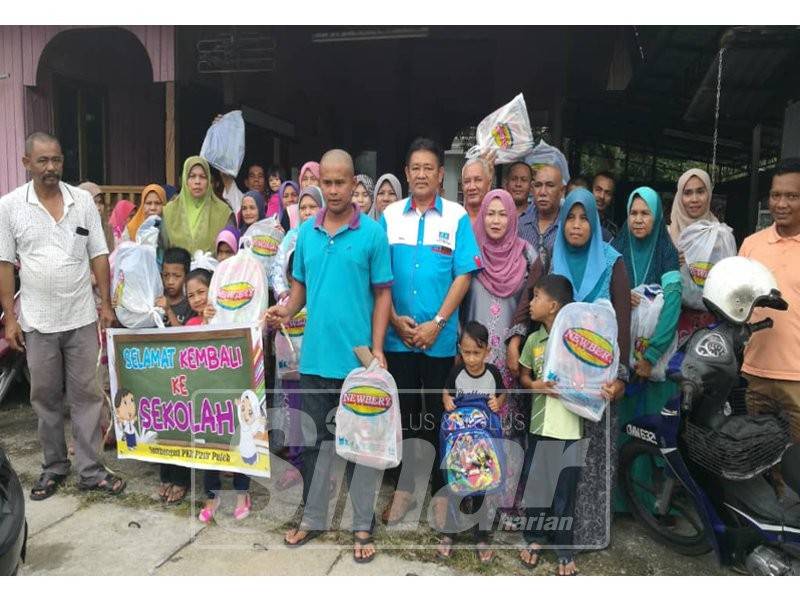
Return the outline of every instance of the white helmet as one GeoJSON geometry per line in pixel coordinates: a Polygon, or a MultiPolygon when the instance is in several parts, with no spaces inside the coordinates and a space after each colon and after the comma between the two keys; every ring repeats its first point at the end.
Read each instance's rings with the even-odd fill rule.
{"type": "Polygon", "coordinates": [[[744,324],[750,317],[754,307],[759,306],[774,308],[778,310],[786,310],[787,305],[781,296],[775,276],[762,264],[755,260],[738,256],[722,259],[712,267],[705,282],[703,293],[703,299],[707,307],[717,315],[735,323],[744,324]]]}

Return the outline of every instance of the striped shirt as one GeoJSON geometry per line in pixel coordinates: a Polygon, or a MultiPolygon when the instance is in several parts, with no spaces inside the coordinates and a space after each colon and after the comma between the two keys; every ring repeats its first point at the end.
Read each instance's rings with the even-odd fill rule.
{"type": "Polygon", "coordinates": [[[97,314],[90,280],[90,259],[108,253],[99,215],[90,192],[60,182],[64,205],[64,214],[58,223],[42,204],[37,196],[32,183],[24,184],[0,199],[0,261],[14,263],[20,261],[20,326],[27,332],[35,330],[41,333],[53,333],[73,330],[96,322],[97,314]]]}

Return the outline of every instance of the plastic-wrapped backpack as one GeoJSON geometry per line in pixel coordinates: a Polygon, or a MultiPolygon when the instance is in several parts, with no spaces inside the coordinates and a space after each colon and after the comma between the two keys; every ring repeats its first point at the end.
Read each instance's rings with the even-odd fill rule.
{"type": "Polygon", "coordinates": [[[464,394],[456,399],[456,410],[443,413],[440,431],[441,468],[446,473],[446,483],[452,492],[462,495],[477,495],[501,490],[503,468],[502,439],[502,425],[499,416],[488,407],[486,394],[464,394]]]}
{"type": "Polygon", "coordinates": [[[523,94],[519,93],[515,98],[486,117],[481,121],[476,130],[476,136],[477,144],[468,150],[466,155],[467,159],[476,158],[491,150],[495,151],[495,164],[510,163],[520,159],[532,150],[534,141],[528,113],[523,94]]]}
{"type": "Polygon", "coordinates": [[[692,224],[683,230],[678,241],[678,249],[684,253],[685,263],[680,269],[682,278],[682,301],[685,306],[697,310],[706,310],[702,297],[705,281],[712,267],[718,262],[723,259],[737,254],[736,242],[731,228],[723,223],[702,220],[692,224]]]}
{"type": "Polygon", "coordinates": [[[336,415],[336,453],[344,459],[357,464],[379,469],[387,469],[399,465],[402,459],[402,427],[397,386],[391,374],[380,366],[376,359],[366,368],[356,368],[350,372],[344,382],[336,415]]]}
{"type": "MultiPolygon", "coordinates": [[[[211,279],[208,295],[208,301],[217,311],[209,323],[214,324],[234,325],[251,324],[257,322],[268,306],[268,293],[264,271],[260,262],[248,251],[242,251],[219,264],[211,279]]],[[[243,248],[248,249],[250,241],[245,239],[243,248]]]]}
{"type": "Polygon", "coordinates": [[[530,165],[534,170],[543,165],[553,165],[559,168],[562,175],[562,180],[565,185],[570,180],[570,174],[567,161],[563,153],[557,148],[548,144],[542,140],[536,146],[531,152],[524,157],[524,161],[530,165]]]}
{"type": "MultiPolygon", "coordinates": [[[[631,348],[630,365],[632,366],[644,357],[645,352],[649,346],[650,339],[655,332],[664,302],[663,291],[660,285],[648,285],[643,284],[631,290],[641,298],[638,306],[633,307],[631,315],[631,348]]],[[[670,346],[657,363],[653,365],[649,380],[655,382],[665,381],[666,371],[669,361],[677,349],[678,336],[676,331],[670,346]]]]}
{"type": "Polygon", "coordinates": [[[251,244],[248,252],[262,263],[265,273],[269,273],[272,266],[275,260],[278,248],[285,235],[276,217],[269,217],[252,224],[246,231],[241,239],[251,239],[251,244]]]}
{"type": "Polygon", "coordinates": [[[154,327],[163,327],[163,312],[155,306],[155,300],[163,294],[163,286],[156,251],[159,235],[160,217],[152,216],[145,220],[138,230],[135,242],[123,242],[114,253],[111,290],[112,304],[118,319],[124,327],[132,329],[154,327]]]}
{"type": "Polygon", "coordinates": [[[225,114],[221,119],[211,125],[206,134],[199,155],[204,158],[213,166],[232,177],[236,177],[243,161],[245,152],[245,126],[241,111],[237,110],[225,114]]]}
{"type": "Polygon", "coordinates": [[[619,362],[619,351],[617,343],[618,331],[615,312],[609,300],[600,300],[594,303],[575,302],[566,305],[559,311],[549,335],[543,366],[544,379],[556,382],[556,391],[567,409],[580,416],[595,422],[601,421],[606,404],[601,394],[602,386],[616,379],[619,362]]]}

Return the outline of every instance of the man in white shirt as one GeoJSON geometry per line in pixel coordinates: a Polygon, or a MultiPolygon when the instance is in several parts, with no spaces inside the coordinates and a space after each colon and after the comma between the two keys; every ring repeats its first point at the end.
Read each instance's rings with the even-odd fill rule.
{"type": "Polygon", "coordinates": [[[61,183],[63,157],[59,141],[46,133],[34,133],[26,140],[23,164],[33,180],[0,198],[0,300],[6,316],[5,338],[14,350],[26,352],[31,378],[31,403],[39,419],[38,432],[44,455],[41,475],[31,492],[31,500],[42,500],[52,495],[68,475],[70,467],[64,429],[64,401],[70,406],[79,488],[100,490],[115,495],[123,492],[125,481],[109,474],[99,461],[102,398],[96,372],[98,352],[97,315],[90,278],[90,269],[96,280],[101,298],[100,316],[102,328],[111,326],[115,318],[110,299],[108,251],[97,211],[89,192],[61,183]],[[14,264],[20,263],[20,315],[14,314],[14,264]]]}

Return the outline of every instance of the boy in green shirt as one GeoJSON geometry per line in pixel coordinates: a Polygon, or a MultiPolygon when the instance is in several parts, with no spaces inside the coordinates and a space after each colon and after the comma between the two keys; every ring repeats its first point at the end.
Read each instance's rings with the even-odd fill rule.
{"type": "MultiPolygon", "coordinates": [[[[567,410],[554,393],[554,382],[543,380],[544,357],[550,331],[558,313],[563,306],[573,301],[573,289],[569,280],[561,275],[549,274],[539,279],[535,285],[530,307],[530,318],[541,326],[528,337],[520,357],[520,386],[532,391],[532,408],[524,472],[529,472],[537,446],[542,441],[560,440],[565,442],[564,451],[582,437],[582,418],[567,410]]],[[[551,505],[543,507],[525,507],[526,518],[523,533],[527,546],[520,552],[520,560],[525,567],[532,569],[538,565],[542,544],[550,542],[555,547],[559,562],[558,575],[577,575],[572,547],[575,494],[580,471],[579,467],[566,467],[560,473],[551,505]],[[556,531],[551,531],[552,522],[557,523],[556,531]]]]}

